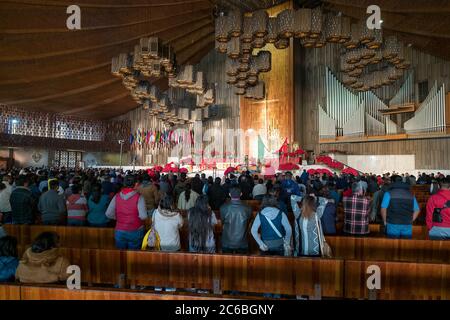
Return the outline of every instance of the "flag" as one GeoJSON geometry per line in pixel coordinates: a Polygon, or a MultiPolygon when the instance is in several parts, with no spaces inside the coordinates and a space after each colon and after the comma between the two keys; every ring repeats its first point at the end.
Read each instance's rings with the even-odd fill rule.
{"type": "Polygon", "coordinates": [[[265,145],[263,141],[262,140],[260,135],[258,135],[258,158],[259,160],[263,160],[264,158],[265,149],[265,145]]]}

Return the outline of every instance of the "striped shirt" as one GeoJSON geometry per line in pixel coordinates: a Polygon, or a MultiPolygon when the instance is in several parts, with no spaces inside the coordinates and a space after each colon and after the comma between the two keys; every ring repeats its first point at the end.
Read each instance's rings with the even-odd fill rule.
{"type": "Polygon", "coordinates": [[[68,218],[70,219],[85,220],[88,209],[87,202],[85,197],[79,194],[74,194],[70,196],[69,196],[66,202],[68,218]]]}

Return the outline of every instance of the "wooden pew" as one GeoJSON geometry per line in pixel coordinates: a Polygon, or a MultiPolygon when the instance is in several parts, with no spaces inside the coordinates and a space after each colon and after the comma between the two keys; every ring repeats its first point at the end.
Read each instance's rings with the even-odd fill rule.
{"type": "MultiPolygon", "coordinates": [[[[81,290],[70,290],[63,286],[43,286],[23,285],[20,286],[21,300],[219,300],[233,298],[228,296],[200,295],[177,294],[175,293],[171,294],[140,291],[121,289],[89,288],[82,287],[81,290]]],[[[0,291],[2,286],[0,284],[0,291]]]]}
{"type": "Polygon", "coordinates": [[[4,283],[0,284],[0,301],[5,300],[21,300],[20,287],[18,284],[10,283],[4,283]]]}
{"type": "Polygon", "coordinates": [[[311,296],[315,295],[315,286],[320,284],[323,297],[340,297],[344,294],[342,285],[344,272],[344,261],[340,259],[296,258],[291,258],[267,256],[254,256],[211,254],[173,253],[95,249],[67,248],[60,248],[61,253],[69,259],[70,263],[80,266],[82,283],[92,286],[99,285],[114,285],[118,283],[121,275],[126,275],[128,285],[205,289],[212,292],[216,286],[222,291],[238,291],[252,294],[275,293],[296,296],[296,295],[311,296]]]}
{"type": "Polygon", "coordinates": [[[344,236],[328,236],[326,239],[333,251],[334,257],[349,260],[372,260],[395,261],[425,262],[431,263],[442,263],[450,261],[450,241],[397,239],[377,238],[343,237],[344,236]]]}
{"type": "Polygon", "coordinates": [[[367,268],[372,265],[379,266],[381,271],[381,289],[377,291],[377,298],[390,300],[403,299],[428,299],[446,300],[450,299],[450,264],[444,264],[406,263],[401,262],[371,261],[359,261],[345,260],[345,298],[356,299],[367,299],[369,295],[366,282],[369,276],[366,272],[367,268]]]}

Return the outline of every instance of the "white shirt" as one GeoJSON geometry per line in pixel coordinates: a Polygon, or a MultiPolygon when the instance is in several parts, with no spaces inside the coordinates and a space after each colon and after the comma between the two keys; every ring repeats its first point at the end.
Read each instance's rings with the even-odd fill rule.
{"type": "Polygon", "coordinates": [[[183,224],[183,219],[179,213],[173,216],[164,216],[156,209],[154,212],[154,225],[157,232],[160,238],[160,245],[162,251],[176,251],[180,250],[180,237],[179,230],[183,224]]]}

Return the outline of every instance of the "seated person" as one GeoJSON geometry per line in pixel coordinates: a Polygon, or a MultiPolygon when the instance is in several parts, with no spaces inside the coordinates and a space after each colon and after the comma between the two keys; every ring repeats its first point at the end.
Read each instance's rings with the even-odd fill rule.
{"type": "Polygon", "coordinates": [[[17,242],[17,238],[10,236],[4,236],[0,238],[0,282],[4,282],[13,281],[15,277],[16,270],[19,263],[18,257],[17,242]]]}
{"type": "Polygon", "coordinates": [[[70,274],[66,274],[67,268],[70,264],[68,260],[59,253],[59,236],[54,232],[43,232],[35,239],[31,247],[27,249],[19,263],[16,273],[16,279],[23,283],[53,283],[66,280],[70,274]]]}

